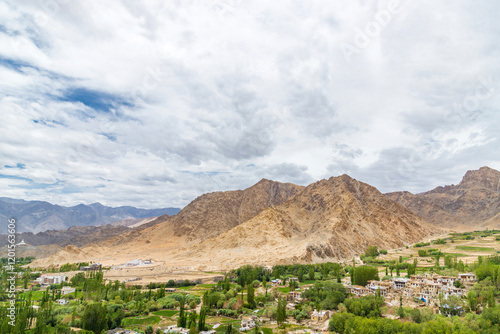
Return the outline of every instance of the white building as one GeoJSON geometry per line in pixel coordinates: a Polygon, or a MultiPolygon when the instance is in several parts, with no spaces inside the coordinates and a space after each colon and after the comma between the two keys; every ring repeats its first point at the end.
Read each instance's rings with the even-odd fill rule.
{"type": "Polygon", "coordinates": [[[66,280],[66,276],[65,274],[51,275],[45,274],[36,279],[36,280],[40,285],[44,285],[59,284],[65,281],[66,280]]]}
{"type": "Polygon", "coordinates": [[[61,289],[61,293],[62,295],[66,295],[72,293],[76,291],[75,288],[70,287],[66,286],[61,289]]]}

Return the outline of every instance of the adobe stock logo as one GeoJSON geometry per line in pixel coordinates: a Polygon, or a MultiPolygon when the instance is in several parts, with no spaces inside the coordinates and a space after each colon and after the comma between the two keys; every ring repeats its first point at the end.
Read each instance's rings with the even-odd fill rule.
{"type": "Polygon", "coordinates": [[[401,13],[401,4],[399,0],[393,0],[388,3],[387,9],[382,9],[376,12],[372,20],[365,24],[364,29],[356,28],[353,40],[353,43],[348,43],[344,42],[340,44],[340,48],[344,56],[349,64],[352,60],[353,55],[361,53],[362,50],[370,46],[373,40],[377,38],[381,33],[389,24],[391,22],[395,15],[401,13]]]}

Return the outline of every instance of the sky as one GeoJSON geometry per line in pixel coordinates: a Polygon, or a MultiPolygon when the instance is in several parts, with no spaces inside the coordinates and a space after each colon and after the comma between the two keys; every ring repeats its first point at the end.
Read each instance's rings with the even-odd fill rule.
{"type": "Polygon", "coordinates": [[[180,1],[98,1],[50,0],[32,1],[0,0],[0,196],[31,200],[43,200],[62,205],[99,202],[111,206],[130,205],[143,208],[182,207],[203,193],[247,188],[263,178],[306,185],[324,178],[345,174],[376,187],[382,192],[405,190],[417,193],[442,185],[459,183],[466,171],[486,166],[500,170],[500,26],[498,1],[401,1],[252,1],[234,0],[180,1]]]}

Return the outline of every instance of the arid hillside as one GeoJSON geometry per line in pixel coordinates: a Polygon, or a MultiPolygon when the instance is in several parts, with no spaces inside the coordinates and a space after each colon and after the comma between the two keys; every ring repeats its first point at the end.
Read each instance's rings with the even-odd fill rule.
{"type": "Polygon", "coordinates": [[[388,249],[401,247],[441,232],[401,205],[392,201],[379,192],[376,188],[343,175],[314,183],[281,205],[268,208],[255,217],[215,238],[210,239],[186,249],[185,253],[178,254],[179,257],[205,257],[209,262],[228,263],[263,263],[329,261],[350,258],[362,252],[371,244],[388,249]]]}
{"type": "Polygon", "coordinates": [[[385,194],[386,196],[398,202],[435,225],[447,228],[458,229],[467,229],[500,228],[500,172],[488,167],[483,167],[478,170],[468,171],[458,185],[450,185],[442,187],[438,187],[430,191],[418,194],[414,194],[407,192],[397,192],[385,194]]]}
{"type": "Polygon", "coordinates": [[[290,262],[310,262],[340,260],[349,258],[364,251],[368,245],[376,245],[382,248],[393,248],[416,242],[441,232],[404,207],[381,194],[376,188],[343,175],[314,183],[306,187],[263,180],[246,190],[212,193],[201,196],[184,208],[178,215],[164,221],[158,220],[154,226],[128,232],[83,249],[71,248],[48,258],[36,261],[35,265],[60,264],[84,257],[108,264],[119,264],[135,258],[152,258],[168,266],[188,266],[210,268],[228,268],[247,263],[272,264],[290,262]]]}

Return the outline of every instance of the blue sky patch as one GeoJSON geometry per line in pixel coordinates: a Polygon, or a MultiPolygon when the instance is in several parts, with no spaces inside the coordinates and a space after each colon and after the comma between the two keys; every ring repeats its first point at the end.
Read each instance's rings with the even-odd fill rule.
{"type": "Polygon", "coordinates": [[[14,166],[10,165],[5,165],[4,168],[12,168],[25,169],[26,167],[26,165],[22,163],[18,163],[14,166]]]}
{"type": "Polygon", "coordinates": [[[111,94],[94,90],[78,87],[80,88],[72,88],[65,91],[62,97],[58,99],[62,101],[75,102],[79,102],[93,109],[98,111],[109,112],[114,109],[122,105],[126,105],[130,106],[130,103],[118,96],[111,94]]]}

